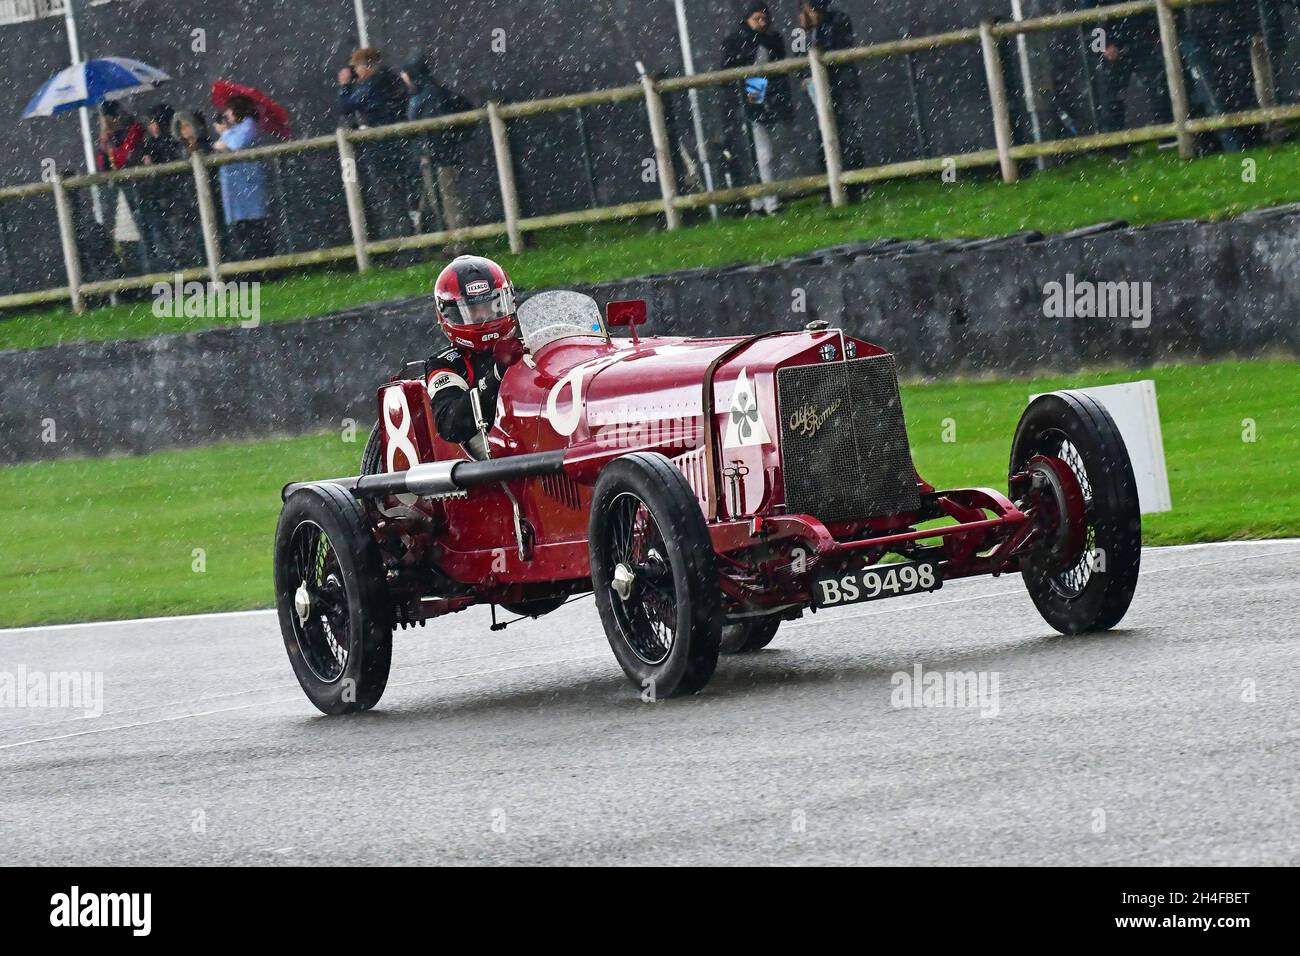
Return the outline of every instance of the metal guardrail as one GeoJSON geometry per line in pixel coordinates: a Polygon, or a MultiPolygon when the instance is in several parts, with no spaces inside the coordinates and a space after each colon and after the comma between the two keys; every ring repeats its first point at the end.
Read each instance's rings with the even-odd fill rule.
{"type": "Polygon", "coordinates": [[[220,154],[194,155],[187,161],[61,178],[0,189],[0,201],[52,194],[59,227],[67,281],[65,286],[0,296],[0,309],[67,300],[76,312],[83,311],[86,297],[171,282],[174,272],[83,283],[68,190],[193,172],[207,263],[181,272],[185,280],[206,278],[217,283],[230,276],[354,259],[358,271],[370,270],[372,256],[506,235],[513,253],[523,251],[525,232],[659,214],[670,231],[681,227],[681,211],[763,197],[827,192],[834,207],[847,204],[846,185],[928,174],[948,168],[999,167],[1005,183],[1018,180],[1018,160],[1075,154],[1175,136],[1183,159],[1194,156],[1193,134],[1228,128],[1300,119],[1300,103],[1191,120],[1173,10],[1225,0],[1140,0],[1010,22],[985,21],[976,27],[880,43],[824,54],[814,48],[803,58],[664,79],[644,78],[637,84],[513,103],[489,103],[483,108],[441,117],[314,137],[220,154]],[[1150,13],[1157,15],[1173,122],[1113,132],[1025,144],[1014,144],[999,39],[1150,13]],[[838,65],[967,45],[980,45],[993,120],[996,148],[844,170],[827,69],[838,65]],[[678,193],[663,94],[735,83],[753,77],[806,73],[811,75],[826,172],[773,182],[687,194],[678,193]],[[642,99],[653,142],[661,198],[533,217],[522,216],[507,125],[508,120],[642,99]],[[369,238],[354,144],[406,137],[480,123],[489,126],[505,221],[388,239],[369,238]],[[348,210],[351,244],[234,262],[223,262],[209,171],[223,165],[332,149],[337,151],[348,210]]]}

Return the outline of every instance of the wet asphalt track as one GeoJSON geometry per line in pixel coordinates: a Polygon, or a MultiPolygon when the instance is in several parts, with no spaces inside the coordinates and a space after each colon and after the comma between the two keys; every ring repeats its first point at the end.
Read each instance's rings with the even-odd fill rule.
{"type": "Polygon", "coordinates": [[[0,632],[0,671],[103,670],[106,713],[90,720],[65,710],[0,709],[0,843],[7,863],[230,863],[243,864],[474,863],[1293,864],[1300,862],[1300,627],[1300,540],[1147,551],[1137,598],[1120,631],[1084,638],[1057,637],[1039,619],[1017,578],[956,581],[934,594],[845,608],[786,626],[767,652],[725,659],[703,695],[646,705],[617,669],[589,599],[494,635],[477,609],[399,636],[390,686],[378,712],[351,718],[321,718],[298,690],[270,613],[0,632]],[[919,664],[928,670],[998,673],[997,710],[892,707],[891,675],[919,664]]]}

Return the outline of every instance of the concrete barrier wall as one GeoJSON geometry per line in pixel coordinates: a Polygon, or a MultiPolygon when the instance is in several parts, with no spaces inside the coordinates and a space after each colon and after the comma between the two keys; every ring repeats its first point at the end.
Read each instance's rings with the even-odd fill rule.
{"type": "MultiPolygon", "coordinates": [[[[925,242],[886,241],[838,247],[772,265],[689,271],[582,287],[599,300],[644,297],[652,303],[649,334],[732,335],[799,326],[820,318],[894,351],[904,374],[928,376],[1070,370],[1096,364],[1141,366],[1169,359],[1259,355],[1276,352],[1300,356],[1300,207],[1284,207],[1221,223],[1175,222],[1135,230],[1110,224],[1052,237],[1027,234],[988,240],[925,242]],[[1151,310],[1148,328],[1124,318],[1052,318],[1044,314],[1045,284],[1065,281],[1068,273],[1077,281],[1150,283],[1151,310]]],[[[146,451],[255,436],[304,433],[355,418],[365,426],[374,416],[374,388],[408,360],[423,358],[437,348],[429,297],[366,306],[323,318],[244,329],[230,328],[137,341],[76,344],[36,350],[0,352],[0,462],[146,451]]]]}

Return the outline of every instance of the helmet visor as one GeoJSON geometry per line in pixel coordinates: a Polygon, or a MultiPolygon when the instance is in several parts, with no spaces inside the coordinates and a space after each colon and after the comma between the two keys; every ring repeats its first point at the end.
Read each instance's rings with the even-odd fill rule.
{"type": "Polygon", "coordinates": [[[512,315],[515,311],[515,303],[512,289],[507,286],[478,296],[460,298],[455,301],[456,308],[446,310],[447,318],[451,325],[468,326],[478,325],[512,315]]]}

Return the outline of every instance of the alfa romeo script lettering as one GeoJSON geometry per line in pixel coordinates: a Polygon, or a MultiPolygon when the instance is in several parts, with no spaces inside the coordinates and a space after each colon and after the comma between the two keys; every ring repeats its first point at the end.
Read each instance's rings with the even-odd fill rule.
{"type": "Polygon", "coordinates": [[[843,403],[842,399],[837,399],[819,412],[813,405],[806,404],[798,409],[791,415],[790,424],[791,429],[806,437],[814,437],[824,425],[839,409],[843,403]]]}

